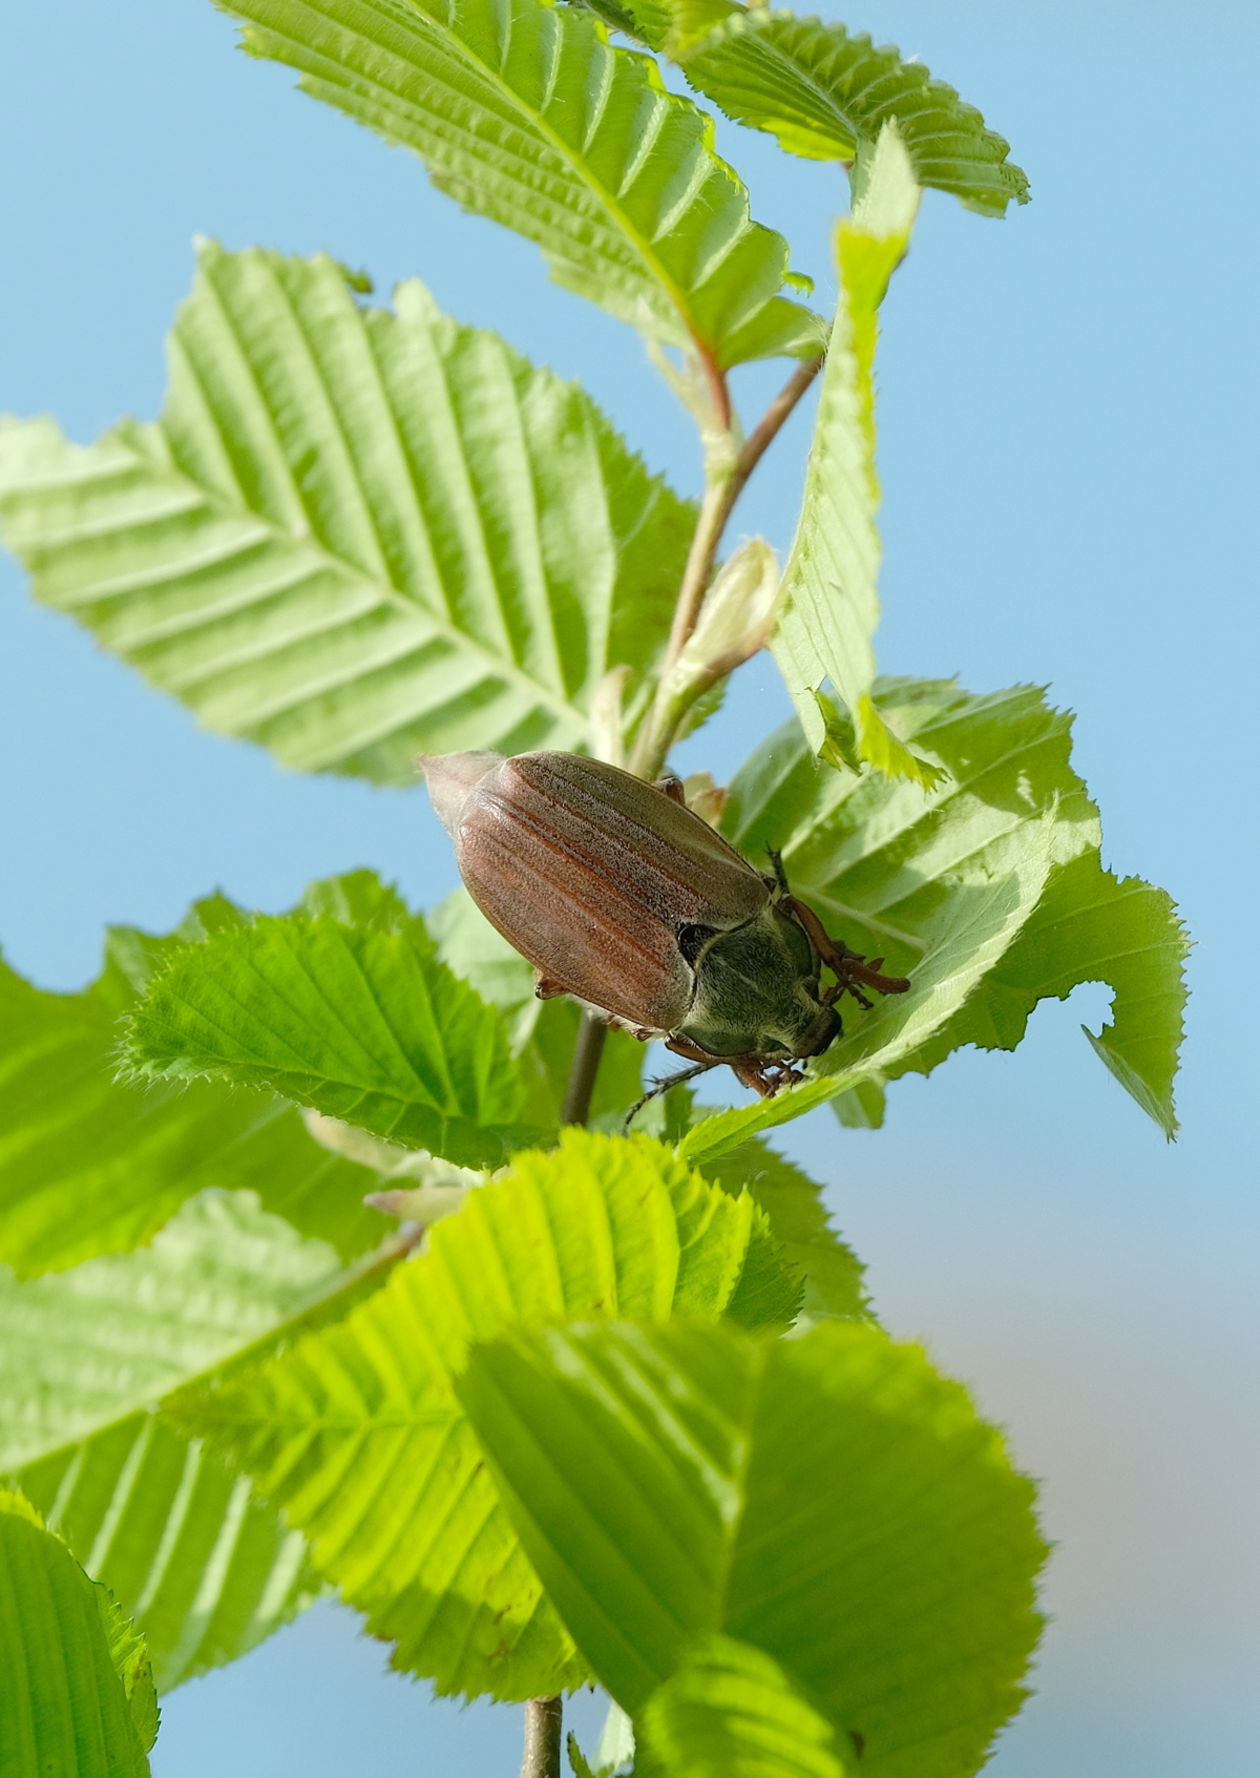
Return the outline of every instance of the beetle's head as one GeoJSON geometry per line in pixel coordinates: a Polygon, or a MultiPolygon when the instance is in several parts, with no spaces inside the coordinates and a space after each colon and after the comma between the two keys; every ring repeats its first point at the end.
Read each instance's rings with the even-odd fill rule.
{"type": "Polygon", "coordinates": [[[803,1041],[802,1046],[796,1053],[801,1058],[822,1054],[842,1032],[842,1020],[833,1005],[813,1000],[812,1005],[813,1020],[809,1030],[802,1033],[803,1041]]]}
{"type": "Polygon", "coordinates": [[[759,1047],[766,1053],[773,1054],[780,1050],[791,1059],[804,1059],[823,1053],[842,1031],[841,1019],[834,1007],[821,1001],[817,993],[817,985],[806,979],[798,979],[792,997],[784,996],[776,1008],[774,1021],[763,1034],[759,1047]]]}

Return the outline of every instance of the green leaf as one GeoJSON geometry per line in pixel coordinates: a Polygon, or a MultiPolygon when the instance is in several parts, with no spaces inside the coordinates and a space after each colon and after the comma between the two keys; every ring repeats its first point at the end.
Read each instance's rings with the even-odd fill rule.
{"type": "Polygon", "coordinates": [[[84,1564],[108,1585],[143,1631],[162,1690],[239,1656],[303,1608],[320,1589],[299,1536],[200,1444],[153,1411],[166,1391],[230,1365],[314,1311],[354,1301],[381,1269],[348,1281],[331,1247],[302,1239],[246,1192],[210,1193],[187,1202],[146,1251],[91,1260],[69,1272],[19,1284],[0,1272],[0,1473],[12,1473],[84,1564]]]}
{"type": "Polygon", "coordinates": [[[170,381],[163,419],[151,426],[128,422],[85,449],[68,443],[49,420],[0,426],[0,519],[42,602],[70,614],[213,729],[264,744],[288,765],[411,785],[416,751],[584,745],[591,699],[611,666],[646,670],[667,627],[693,521],[692,509],[645,469],[582,390],[524,361],[497,336],[449,321],[415,281],[398,288],[395,313],[359,306],[336,262],[201,246],[197,281],[169,340],[170,381]]]}
{"type": "Polygon", "coordinates": [[[774,135],[785,151],[807,158],[852,161],[862,144],[873,144],[886,122],[895,119],[917,183],[956,194],[967,207],[988,215],[1003,216],[1010,201],[1028,202],[1028,179],[1021,169],[1008,161],[1009,143],[986,126],[979,112],[919,62],[903,59],[896,48],[875,46],[869,34],[854,35],[841,23],[719,0],[658,0],[660,9],[672,15],[673,35],[666,47],[693,85],[734,120],[774,135]]]}
{"type": "Polygon", "coordinates": [[[659,50],[668,34],[671,24],[671,14],[668,0],[635,0],[632,6],[622,4],[620,0],[572,0],[603,20],[610,28],[621,32],[638,42],[659,50]]]}
{"type": "Polygon", "coordinates": [[[600,1778],[599,1774],[586,1759],[574,1734],[570,1731],[566,1736],[566,1750],[571,1770],[575,1778],[600,1778]]]}
{"type": "MultiPolygon", "coordinates": [[[[379,1180],[312,1143],[293,1107],[203,1081],[142,1087],[116,1080],[119,1017],[133,1007],[153,971],[206,932],[238,930],[246,917],[221,897],[199,903],[176,933],[158,938],[126,927],[109,931],[102,975],[84,991],[68,994],[40,991],[0,962],[0,1090],[7,1112],[0,1130],[0,1258],[25,1276],[141,1245],[190,1197],[207,1185],[250,1188],[303,1233],[331,1241],[347,1259],[380,1242],[385,1226],[361,1201],[379,1180]]],[[[389,910],[411,919],[396,897],[367,872],[313,886],[316,904],[356,909],[358,918],[384,919],[389,910]]]]}
{"type": "Polygon", "coordinates": [[[431,1229],[425,1251],[342,1323],[311,1336],[275,1360],[173,1404],[183,1423],[228,1455],[309,1536],[316,1565],[366,1617],[372,1633],[396,1642],[394,1665],[434,1679],[440,1691],[522,1699],[579,1685],[587,1672],[548,1602],[503,1510],[453,1389],[472,1343],[506,1329],[595,1314],[731,1316],[750,1326],[782,1327],[795,1312],[800,1288],[780,1261],[761,1214],[747,1196],[736,1200],[690,1171],[662,1144],[569,1131],[553,1153],[519,1155],[507,1177],[472,1192],[461,1211],[431,1229]]]}
{"type": "Polygon", "coordinates": [[[108,1640],[111,1661],[123,1684],[133,1723],[143,1748],[151,1751],[159,1728],[160,1716],[157,1692],[148,1648],[144,1635],[126,1614],[113,1594],[98,1584],[98,1599],[108,1640]]]}
{"type": "Polygon", "coordinates": [[[635,1778],[664,1778],[685,1772],[691,1778],[842,1778],[861,1769],[845,1763],[832,1725],[810,1704],[773,1658],[748,1644],[719,1634],[699,1641],[668,1680],[651,1697],[642,1713],[635,1778]]]}
{"type": "Polygon", "coordinates": [[[104,1589],[91,1580],[58,1537],[43,1527],[38,1516],[20,1496],[0,1491],[0,1773],[9,1778],[147,1778],[150,1769],[146,1754],[156,1731],[156,1706],[151,1683],[144,1684],[137,1650],[104,1589]]]}
{"type": "Polygon", "coordinates": [[[772,648],[812,748],[833,763],[851,747],[858,758],[890,776],[909,777],[930,788],[940,769],[911,751],[887,725],[870,695],[875,673],[873,638],[879,617],[877,581],[881,549],[875,518],[880,494],[875,468],[873,369],[878,309],[893,273],[907,249],[920,195],[913,171],[895,126],[888,124],[870,158],[859,166],[861,194],[837,231],[840,295],[825,369],[798,530],[784,576],[784,607],[772,648]],[[828,724],[817,694],[828,678],[847,707],[844,743],[836,724],[828,724]]]}
{"type": "MultiPolygon", "coordinates": [[[[726,833],[751,856],[770,844],[782,849],[789,881],[829,928],[861,952],[888,955],[888,967],[911,976],[916,991],[937,924],[957,895],[970,895],[1002,849],[1052,822],[1052,868],[1040,898],[1015,941],[980,981],[973,995],[921,1044],[877,1064],[863,1088],[864,1105],[851,1107],[849,1121],[878,1124],[882,1112],[879,1078],[928,1071],[962,1045],[1014,1049],[1038,1000],[1064,997],[1081,982],[1103,981],[1113,989],[1112,1019],[1091,1042],[1117,1077],[1170,1137],[1177,1130],[1173,1094],[1185,999],[1182,966],[1188,942],[1169,896],[1136,878],[1119,878],[1102,867],[1100,817],[1070,759],[1071,718],[1047,707],[1042,691],[1027,686],[975,697],[947,681],[887,681],[878,699],[891,724],[945,767],[949,779],[932,794],[870,775],[859,780],[818,772],[794,727],[770,737],[738,773],[727,804],[726,833]]],[[[851,1029],[863,1016],[845,1017],[851,1029]]]]}
{"type": "Polygon", "coordinates": [[[548,1593],[601,1682],[639,1721],[653,1711],[652,1698],[699,1656],[712,1655],[711,1633],[719,1631],[768,1655],[830,1725],[841,1748],[862,1746],[862,1778],[961,1778],[977,1768],[993,1735],[1020,1703],[1020,1680],[1037,1637],[1032,1583],[1046,1553],[1032,1516],[1032,1485],[1011,1470],[999,1433],[978,1420],[964,1389],[935,1372],[918,1348],[894,1345],[870,1327],[835,1321],[794,1341],[765,1342],[726,1327],[600,1325],[508,1335],[474,1348],[457,1388],[548,1593]]]}
{"type": "Polygon", "coordinates": [[[779,294],[788,269],[783,238],[749,221],[747,191],[714,151],[712,120],[685,98],[666,92],[654,61],[610,44],[604,27],[588,14],[531,0],[341,0],[334,17],[304,0],[234,0],[224,8],[247,22],[243,43],[250,52],[297,68],[303,89],[422,156],[437,186],[469,208],[522,234],[542,248],[556,281],[608,309],[658,343],[693,347],[710,369],[783,353],[813,354],[822,345],[819,318],[779,294]]]}
{"type": "Polygon", "coordinates": [[[805,1276],[804,1312],[811,1315],[868,1318],[872,1312],[863,1285],[864,1266],[831,1227],[822,1198],[823,1188],[788,1160],[755,1139],[703,1162],[700,1170],[731,1193],[747,1190],[767,1216],[772,1233],[786,1256],[805,1276]]]}
{"type": "Polygon", "coordinates": [[[401,930],[373,930],[345,925],[330,916],[258,917],[252,925],[219,933],[177,952],[152,982],[128,1021],[123,1049],[128,1066],[139,1075],[159,1082],[210,1076],[241,1086],[263,1087],[404,1146],[422,1148],[462,1166],[498,1165],[513,1150],[546,1133],[517,1123],[523,1088],[509,1057],[503,1020],[434,956],[431,941],[414,918],[401,930]]]}
{"type": "MultiPolygon", "coordinates": [[[[857,1087],[885,1078],[924,1046],[959,1013],[971,995],[1009,949],[1039,903],[1051,866],[1056,839],[1052,813],[1027,821],[990,847],[982,861],[962,861],[962,868],[932,885],[931,912],[922,926],[924,948],[911,973],[911,990],[881,1000],[871,1011],[846,1014],[846,1031],[813,1065],[812,1077],[767,1099],[718,1114],[693,1127],[681,1144],[681,1152],[695,1165],[719,1156],[754,1134],[770,1129],[857,1087]]],[[[816,907],[818,898],[803,897],[816,907]]]]}

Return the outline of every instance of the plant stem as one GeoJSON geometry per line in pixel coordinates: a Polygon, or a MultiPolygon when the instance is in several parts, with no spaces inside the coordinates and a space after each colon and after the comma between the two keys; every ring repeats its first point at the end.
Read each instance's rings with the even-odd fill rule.
{"type": "Polygon", "coordinates": [[[825,355],[821,354],[800,365],[766,410],[741,447],[730,483],[728,514],[767,449],[819,373],[825,361],[825,355]]]}
{"type": "Polygon", "coordinates": [[[710,582],[720,543],[732,511],[762,457],[812,383],[825,361],[822,354],[798,366],[741,446],[732,464],[710,475],[702,501],[675,608],[674,617],[660,673],[656,702],[644,723],[629,768],[644,778],[653,779],[661,772],[681,720],[691,700],[679,710],[676,693],[669,692],[669,672],[694,632],[710,582]]]}
{"type": "Polygon", "coordinates": [[[562,1700],[559,1696],[531,1699],[526,1704],[526,1725],[521,1778],[561,1778],[562,1700]]]}
{"type": "Polygon", "coordinates": [[[588,1121],[592,1096],[609,1026],[600,1018],[586,1011],[582,1018],[561,1115],[561,1123],[582,1125],[588,1121]]]}
{"type": "MultiPolygon", "coordinates": [[[[763,455],[816,377],[824,359],[820,356],[799,366],[733,457],[720,462],[711,454],[706,484],[679,591],[655,701],[646,718],[630,761],[630,770],[651,780],[661,773],[681,721],[694,698],[681,700],[668,687],[669,671],[695,629],[712,576],[721,539],[733,508],[763,455]]],[[[561,1778],[563,1702],[559,1696],[528,1701],[521,1778],[561,1778]]],[[[609,1027],[602,1019],[585,1012],[580,1027],[561,1115],[563,1124],[584,1124],[588,1121],[592,1097],[609,1027]]],[[[729,437],[730,406],[723,407],[720,417],[729,437]]]]}

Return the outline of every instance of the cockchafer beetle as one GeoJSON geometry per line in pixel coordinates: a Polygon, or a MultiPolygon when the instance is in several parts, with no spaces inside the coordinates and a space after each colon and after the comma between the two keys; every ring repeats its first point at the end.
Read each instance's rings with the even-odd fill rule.
{"type": "Polygon", "coordinates": [[[869,1008],[865,990],[904,992],[909,981],[880,974],[882,958],[870,962],[828,935],[817,915],[789,891],[776,854],[773,875],[761,874],[687,805],[677,777],[653,785],[600,760],[545,750],[508,757],[483,750],[419,757],[434,807],[454,839],[458,869],[474,901],[493,926],[535,967],[537,996],[570,995],[599,1016],[696,1063],[661,1086],[728,1064],[743,1084],[766,1097],[802,1077],[797,1062],[822,1053],[843,1029],[834,1003],[844,991],[869,1008]],[[835,979],[821,985],[823,966],[835,979]]]}

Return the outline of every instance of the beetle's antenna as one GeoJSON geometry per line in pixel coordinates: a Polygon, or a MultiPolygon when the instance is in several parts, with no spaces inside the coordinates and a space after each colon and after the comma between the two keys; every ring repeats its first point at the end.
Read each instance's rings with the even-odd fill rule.
{"type": "Polygon", "coordinates": [[[781,892],[787,895],[789,887],[787,876],[782,861],[781,851],[777,848],[767,847],[767,855],[770,861],[775,879],[781,892]]]}
{"type": "Polygon", "coordinates": [[[647,1092],[643,1094],[628,1111],[623,1122],[623,1133],[628,1132],[631,1122],[647,1103],[674,1087],[697,1077],[720,1065],[720,1061],[716,1059],[697,1064],[652,1082],[647,1092]]]}

